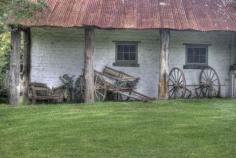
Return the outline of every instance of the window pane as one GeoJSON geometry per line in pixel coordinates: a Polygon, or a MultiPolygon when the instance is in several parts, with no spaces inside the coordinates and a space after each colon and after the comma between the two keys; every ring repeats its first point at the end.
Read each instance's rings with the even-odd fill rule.
{"type": "Polygon", "coordinates": [[[130,48],[130,52],[135,53],[136,51],[136,46],[135,45],[131,45],[130,48]]]}
{"type": "Polygon", "coordinates": [[[188,48],[188,55],[193,56],[193,49],[192,48],[188,48]]]}
{"type": "Polygon", "coordinates": [[[123,53],[118,53],[117,56],[117,60],[124,60],[123,53]]]}
{"type": "Polygon", "coordinates": [[[206,63],[206,56],[200,56],[200,61],[198,62],[202,63],[206,63]]]}
{"type": "Polygon", "coordinates": [[[192,45],[190,48],[187,48],[187,63],[200,64],[208,63],[207,62],[207,48],[199,48],[199,44],[198,46],[197,44],[195,49],[192,45]]]}
{"type": "Polygon", "coordinates": [[[123,45],[118,45],[118,52],[124,52],[124,48],[123,45]]]}
{"type": "Polygon", "coordinates": [[[188,56],[188,63],[194,63],[194,56],[188,56]]]}
{"type": "Polygon", "coordinates": [[[194,48],[194,54],[195,56],[199,56],[199,48],[194,48]]]}
{"type": "Polygon", "coordinates": [[[136,60],[136,54],[134,53],[130,53],[130,60],[136,60]]]}
{"type": "Polygon", "coordinates": [[[206,48],[200,48],[200,54],[201,56],[205,56],[206,54],[206,48]]]}
{"type": "Polygon", "coordinates": [[[129,53],[124,53],[124,60],[130,60],[129,53]]]}
{"type": "Polygon", "coordinates": [[[195,56],[194,59],[194,63],[200,63],[200,56],[195,56]]]}
{"type": "Polygon", "coordinates": [[[124,45],[124,52],[129,52],[129,45],[124,45]]]}

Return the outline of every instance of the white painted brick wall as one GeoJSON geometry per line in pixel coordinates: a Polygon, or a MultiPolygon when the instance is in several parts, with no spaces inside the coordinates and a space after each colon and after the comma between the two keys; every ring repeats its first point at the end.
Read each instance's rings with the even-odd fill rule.
{"type": "MultiPolygon", "coordinates": [[[[49,86],[54,87],[61,84],[59,78],[62,74],[76,75],[76,76],[80,75],[83,67],[84,39],[84,34],[82,29],[61,29],[49,28],[45,29],[39,28],[34,28],[32,31],[32,61],[31,80],[34,82],[40,82],[47,83],[49,86]]],[[[158,30],[96,30],[95,63],[95,69],[101,71],[105,65],[112,67],[112,65],[115,61],[115,43],[112,41],[140,41],[138,49],[138,60],[141,67],[114,67],[114,68],[141,78],[137,88],[138,91],[152,97],[156,97],[158,92],[157,89],[158,84],[160,39],[158,30]]],[[[189,32],[183,32],[171,31],[170,68],[175,67],[179,67],[182,69],[185,62],[185,47],[182,43],[203,43],[212,44],[209,48],[209,65],[215,68],[219,74],[221,81],[224,86],[222,86],[222,96],[229,96],[229,77],[228,73],[230,62],[230,57],[228,47],[230,43],[230,38],[229,33],[219,33],[213,32],[209,33],[189,32]]],[[[198,70],[184,70],[188,84],[197,84],[199,72],[198,70]]]]}
{"type": "MultiPolygon", "coordinates": [[[[186,61],[185,50],[185,45],[182,44],[184,43],[203,44],[210,44],[209,48],[208,49],[208,64],[215,69],[218,74],[220,78],[220,81],[222,85],[221,89],[222,91],[222,96],[229,96],[229,89],[230,83],[229,72],[229,68],[231,64],[231,49],[230,51],[229,46],[231,43],[231,34],[226,32],[207,32],[209,33],[201,32],[192,32],[174,31],[176,32],[172,32],[171,42],[170,67],[170,68],[174,67],[178,67],[182,69],[186,61]]],[[[200,72],[199,70],[185,69],[184,71],[187,82],[187,84],[192,85],[196,84],[195,85],[199,83],[199,76],[200,72]]]]}

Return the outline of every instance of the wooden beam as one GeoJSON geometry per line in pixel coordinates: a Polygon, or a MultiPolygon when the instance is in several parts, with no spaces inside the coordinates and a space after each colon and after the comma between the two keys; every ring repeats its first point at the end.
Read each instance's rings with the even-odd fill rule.
{"type": "Polygon", "coordinates": [[[84,62],[84,68],[85,86],[85,103],[93,103],[95,102],[94,91],[94,70],[93,61],[94,49],[94,45],[95,35],[94,28],[90,27],[86,28],[85,29],[85,45],[84,62]]]}
{"type": "Polygon", "coordinates": [[[23,34],[24,48],[23,61],[22,65],[23,67],[21,87],[22,88],[21,90],[23,99],[23,102],[28,102],[28,88],[30,81],[31,62],[31,33],[30,28],[28,28],[23,30],[23,34]]]}
{"type": "Polygon", "coordinates": [[[11,42],[12,48],[10,56],[10,68],[9,90],[10,94],[9,95],[9,101],[11,105],[18,105],[20,101],[20,42],[21,36],[19,28],[12,28],[11,35],[11,42]]]}
{"type": "Polygon", "coordinates": [[[160,38],[161,38],[160,42],[161,46],[160,51],[160,65],[159,80],[159,84],[158,88],[159,92],[158,94],[159,96],[158,98],[163,100],[167,100],[168,98],[168,88],[169,70],[169,62],[168,64],[169,56],[169,52],[170,34],[170,30],[166,29],[161,29],[160,32],[160,38]]]}

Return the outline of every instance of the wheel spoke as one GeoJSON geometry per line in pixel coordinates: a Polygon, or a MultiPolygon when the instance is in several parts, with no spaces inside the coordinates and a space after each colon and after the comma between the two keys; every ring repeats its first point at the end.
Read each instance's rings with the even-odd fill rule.
{"type": "Polygon", "coordinates": [[[203,71],[203,77],[204,75],[206,80],[207,78],[207,76],[205,71],[203,71]]]}
{"type": "Polygon", "coordinates": [[[177,84],[178,83],[179,84],[181,80],[182,76],[183,75],[179,76],[177,84]]]}
{"type": "Polygon", "coordinates": [[[173,73],[172,78],[173,80],[171,81],[175,81],[175,78],[173,73]]]}
{"type": "Polygon", "coordinates": [[[175,87],[171,88],[168,92],[170,92],[174,90],[174,88],[175,87]]]}
{"type": "Polygon", "coordinates": [[[98,94],[102,97],[105,95],[99,91],[98,90],[98,94]]]}
{"type": "Polygon", "coordinates": [[[206,92],[208,92],[208,88],[205,88],[204,96],[205,95],[206,97],[208,93],[206,92]]]}
{"type": "Polygon", "coordinates": [[[208,70],[208,77],[211,78],[211,75],[212,71],[210,70],[208,70]]]}
{"type": "Polygon", "coordinates": [[[171,93],[170,97],[174,97],[173,96],[175,89],[173,89],[171,93]]]}
{"type": "Polygon", "coordinates": [[[174,92],[174,97],[176,100],[176,90],[177,92],[176,88],[173,92],[174,92]]]}
{"type": "Polygon", "coordinates": [[[173,75],[175,82],[176,80],[176,76],[175,71],[174,69],[173,75]]]}
{"type": "Polygon", "coordinates": [[[177,79],[179,79],[179,71],[177,71],[177,79]]]}
{"type": "Polygon", "coordinates": [[[207,80],[206,76],[202,75],[201,79],[203,83],[204,80],[206,82],[207,80]]]}
{"type": "Polygon", "coordinates": [[[171,79],[168,80],[171,81],[174,85],[175,82],[171,79]]]}

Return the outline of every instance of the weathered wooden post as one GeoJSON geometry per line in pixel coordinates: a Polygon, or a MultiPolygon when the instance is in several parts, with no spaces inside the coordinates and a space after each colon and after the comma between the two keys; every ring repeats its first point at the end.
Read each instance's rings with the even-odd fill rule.
{"type": "Polygon", "coordinates": [[[9,101],[11,105],[18,105],[20,100],[20,41],[21,37],[20,30],[18,27],[12,27],[11,36],[11,47],[10,62],[9,87],[9,93],[10,91],[9,97],[9,101]]]}
{"type": "Polygon", "coordinates": [[[169,69],[168,61],[169,59],[169,52],[170,34],[170,30],[166,29],[161,29],[160,32],[160,42],[161,46],[160,51],[160,65],[159,80],[159,84],[158,88],[159,92],[159,96],[158,98],[163,100],[167,100],[168,98],[168,87],[169,69]]]}
{"type": "Polygon", "coordinates": [[[21,84],[22,89],[21,90],[22,94],[22,98],[23,102],[28,102],[28,88],[30,81],[31,59],[31,32],[29,28],[27,28],[23,30],[23,37],[24,43],[23,58],[22,67],[23,65],[22,76],[22,80],[21,84]]]}
{"type": "Polygon", "coordinates": [[[84,67],[85,85],[85,103],[93,103],[95,102],[94,91],[94,72],[93,61],[94,49],[94,45],[95,35],[94,28],[90,27],[86,27],[85,30],[85,45],[84,62],[84,67]]]}

